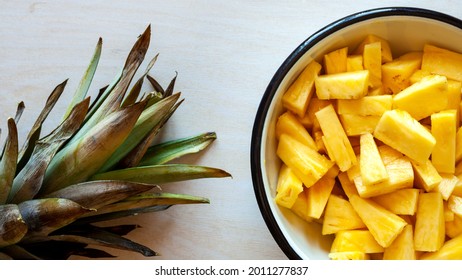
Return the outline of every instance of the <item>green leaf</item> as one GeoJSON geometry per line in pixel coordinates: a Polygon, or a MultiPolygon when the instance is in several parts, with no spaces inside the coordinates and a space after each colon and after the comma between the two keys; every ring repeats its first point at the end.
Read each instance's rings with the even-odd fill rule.
{"type": "Polygon", "coordinates": [[[174,140],[159,144],[149,147],[147,151],[144,156],[139,163],[139,166],[156,165],[163,164],[169,162],[174,159],[178,158],[187,154],[197,153],[204,149],[214,141],[217,137],[215,132],[208,132],[196,136],[190,137],[174,140]]]}
{"type": "Polygon", "coordinates": [[[184,164],[168,164],[162,165],[137,167],[118,170],[97,174],[92,177],[93,180],[119,180],[151,184],[158,184],[205,178],[231,177],[231,175],[225,171],[217,168],[184,164]]]}
{"type": "Polygon", "coordinates": [[[29,160],[30,157],[35,147],[35,143],[40,137],[41,128],[43,123],[58,100],[64,90],[67,83],[67,79],[54,89],[48,98],[45,105],[34,124],[29,132],[25,142],[19,152],[17,168],[16,172],[19,173],[29,160]]]}
{"type": "Polygon", "coordinates": [[[102,43],[102,38],[99,38],[92,58],[88,67],[77,88],[71,101],[68,106],[67,110],[64,115],[63,120],[67,118],[76,104],[82,102],[85,98],[94,76],[101,55],[102,43]]]}
{"type": "Polygon", "coordinates": [[[164,211],[170,208],[173,205],[154,205],[154,206],[142,208],[131,209],[117,212],[113,212],[104,214],[85,217],[78,219],[73,225],[82,225],[99,222],[122,218],[130,216],[135,216],[143,213],[147,213],[164,211]]]}
{"type": "Polygon", "coordinates": [[[114,203],[132,196],[138,194],[142,193],[157,187],[156,185],[152,185],[120,181],[91,181],[72,185],[57,191],[49,194],[45,197],[65,198],[73,201],[87,208],[98,209],[108,204],[114,203]]]}
{"type": "Polygon", "coordinates": [[[5,145],[4,153],[0,160],[0,204],[4,204],[6,202],[11,189],[16,172],[16,167],[18,156],[18,133],[15,121],[11,117],[8,121],[8,130],[9,130],[5,145]]]}
{"type": "Polygon", "coordinates": [[[53,157],[62,145],[66,141],[74,134],[81,125],[85,117],[89,104],[89,97],[75,106],[68,118],[64,121],[52,132],[48,136],[37,142],[36,146],[31,156],[31,158],[25,166],[17,175],[14,179],[10,194],[9,193],[8,202],[17,203],[33,198],[40,190],[47,169],[53,157]]]}
{"type": "Polygon", "coordinates": [[[26,224],[23,220],[19,209],[17,205],[13,204],[9,204],[5,205],[0,205],[0,248],[14,244],[20,241],[27,234],[28,228],[26,224]]]}

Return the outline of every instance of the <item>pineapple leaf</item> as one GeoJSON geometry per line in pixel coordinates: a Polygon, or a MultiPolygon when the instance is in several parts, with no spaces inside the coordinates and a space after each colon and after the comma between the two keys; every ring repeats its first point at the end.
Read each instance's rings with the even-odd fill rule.
{"type": "Polygon", "coordinates": [[[16,172],[21,171],[28,161],[33,151],[35,146],[35,142],[40,138],[40,134],[43,123],[58,100],[64,90],[67,83],[67,79],[54,89],[48,98],[44,107],[28,134],[26,141],[19,152],[17,168],[16,172]]]}
{"type": "Polygon", "coordinates": [[[14,204],[10,204],[6,205],[0,205],[0,248],[17,243],[25,236],[28,230],[26,225],[21,216],[18,206],[14,204]]]}
{"type": "Polygon", "coordinates": [[[12,187],[8,199],[9,202],[18,203],[33,198],[39,191],[43,181],[47,167],[49,166],[51,160],[63,143],[69,139],[81,125],[85,117],[89,104],[89,98],[87,98],[75,106],[66,120],[51,133],[39,141],[38,141],[29,161],[14,179],[12,187]]]}
{"type": "Polygon", "coordinates": [[[173,95],[158,102],[150,107],[145,109],[141,114],[133,129],[130,134],[127,138],[117,149],[111,156],[104,164],[98,172],[99,173],[105,172],[112,169],[122,159],[142,141],[142,140],[169,112],[179,98],[179,94],[173,95]]]}
{"type": "Polygon", "coordinates": [[[91,223],[106,221],[114,219],[117,219],[130,216],[135,216],[144,213],[157,212],[164,211],[170,208],[173,205],[156,205],[149,207],[132,209],[114,212],[86,217],[81,218],[74,222],[73,225],[85,225],[91,223]]]}
{"type": "Polygon", "coordinates": [[[98,227],[90,225],[75,227],[71,227],[61,230],[57,233],[49,236],[49,240],[75,242],[93,245],[107,246],[113,248],[137,252],[147,257],[155,256],[158,254],[147,247],[98,227]]]}
{"type": "Polygon", "coordinates": [[[161,93],[163,97],[165,94],[165,92],[163,88],[158,82],[155,78],[149,75],[147,75],[147,78],[149,82],[150,82],[153,87],[155,91],[161,93]]]}
{"type": "Polygon", "coordinates": [[[94,175],[91,179],[96,180],[110,180],[108,179],[116,180],[129,181],[141,183],[158,184],[174,182],[188,180],[204,178],[209,178],[230,177],[231,175],[226,171],[216,168],[185,164],[168,164],[164,165],[159,165],[136,167],[111,171],[94,175]]]}
{"type": "Polygon", "coordinates": [[[8,137],[6,140],[6,142],[3,156],[0,159],[0,205],[5,203],[7,199],[12,186],[16,171],[16,166],[18,155],[18,133],[15,121],[11,117],[8,121],[8,137]]]}
{"type": "Polygon", "coordinates": [[[119,163],[119,168],[125,168],[134,167],[138,166],[140,161],[143,157],[151,144],[156,135],[158,134],[161,129],[170,118],[176,110],[182,103],[184,99],[174,105],[170,110],[151,130],[136,147],[131,150],[119,163]]]}
{"type": "Polygon", "coordinates": [[[176,140],[172,140],[164,143],[159,144],[149,147],[139,164],[139,166],[155,165],[162,164],[169,162],[174,159],[178,158],[184,155],[199,152],[204,149],[216,139],[217,137],[215,132],[208,132],[193,137],[189,137],[176,140]]]}
{"type": "Polygon", "coordinates": [[[92,58],[90,63],[87,68],[84,75],[81,80],[71,101],[68,106],[67,110],[64,115],[63,119],[67,118],[76,104],[77,104],[84,100],[92,81],[101,55],[102,45],[102,38],[99,38],[92,58]]]}
{"type": "Polygon", "coordinates": [[[167,97],[172,95],[173,93],[174,88],[178,73],[176,72],[175,76],[174,77],[171,81],[166,90],[165,89],[164,97],[167,97]]]}
{"type": "Polygon", "coordinates": [[[80,204],[84,207],[98,209],[108,204],[114,203],[127,198],[147,191],[158,186],[152,185],[119,181],[90,181],[69,186],[49,194],[45,197],[50,198],[55,197],[68,199],[80,204]]]}
{"type": "Polygon", "coordinates": [[[35,255],[27,250],[23,247],[16,244],[15,244],[4,248],[2,248],[2,252],[13,259],[22,260],[40,260],[41,258],[35,255]]]}
{"type": "Polygon", "coordinates": [[[28,228],[28,231],[26,235],[23,239],[29,242],[35,238],[39,238],[46,236],[52,232],[73,222],[78,218],[86,213],[93,211],[95,211],[84,207],[68,199],[56,198],[47,198],[43,199],[38,199],[30,200],[17,204],[22,217],[28,228]]]}
{"type": "Polygon", "coordinates": [[[116,203],[110,204],[103,207],[94,212],[88,213],[86,217],[90,216],[101,215],[109,213],[138,209],[148,208],[153,206],[164,205],[191,204],[196,204],[209,203],[209,200],[207,198],[182,194],[176,194],[160,192],[161,193],[152,193],[144,194],[133,196],[123,200],[116,203]]]}
{"type": "Polygon", "coordinates": [[[140,102],[116,112],[110,115],[94,127],[80,140],[66,145],[52,160],[46,172],[43,186],[40,193],[42,195],[52,192],[70,185],[82,182],[86,180],[96,172],[113,153],[122,142],[127,138],[146,104],[146,102],[140,102]]]}
{"type": "Polygon", "coordinates": [[[19,123],[19,121],[24,111],[25,107],[25,106],[24,102],[20,101],[22,102],[18,103],[17,109],[14,120],[15,120],[16,123],[19,123]]]}
{"type": "Polygon", "coordinates": [[[33,256],[35,256],[39,259],[48,260],[56,260],[67,259],[73,255],[86,257],[91,258],[113,258],[116,257],[104,251],[99,249],[87,248],[87,244],[78,242],[72,242],[49,240],[50,241],[37,242],[23,245],[23,250],[33,256]]]}
{"type": "Polygon", "coordinates": [[[101,227],[103,230],[122,236],[129,234],[129,233],[138,228],[141,228],[141,226],[134,224],[130,224],[126,225],[119,225],[113,226],[101,227]]]}

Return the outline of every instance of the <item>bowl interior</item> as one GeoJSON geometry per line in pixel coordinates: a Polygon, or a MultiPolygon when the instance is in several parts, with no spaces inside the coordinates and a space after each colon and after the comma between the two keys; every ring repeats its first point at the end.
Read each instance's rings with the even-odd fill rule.
{"type": "Polygon", "coordinates": [[[275,190],[278,177],[278,172],[281,163],[276,154],[275,124],[278,117],[283,111],[281,99],[284,92],[308,63],[313,60],[320,62],[323,54],[345,46],[353,50],[365,36],[369,34],[377,35],[389,41],[394,58],[408,51],[422,51],[424,43],[430,43],[462,53],[462,23],[456,19],[434,12],[409,9],[391,9],[385,11],[381,10],[364,14],[358,14],[342,19],[323,29],[309,38],[294,51],[277,72],[265,94],[266,103],[262,102],[256,121],[261,123],[261,130],[260,149],[253,153],[251,157],[257,157],[256,161],[261,171],[261,182],[255,184],[255,188],[264,188],[256,196],[268,227],[281,247],[290,258],[313,259],[328,259],[328,253],[333,236],[321,236],[321,226],[315,223],[308,224],[300,219],[291,212],[278,206],[274,202],[275,190]]]}

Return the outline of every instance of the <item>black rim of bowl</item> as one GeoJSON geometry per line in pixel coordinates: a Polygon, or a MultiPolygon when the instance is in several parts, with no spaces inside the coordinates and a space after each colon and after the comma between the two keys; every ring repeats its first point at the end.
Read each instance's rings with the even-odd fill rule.
{"type": "Polygon", "coordinates": [[[335,32],[352,24],[378,17],[395,16],[411,16],[432,19],[446,23],[462,29],[462,21],[456,18],[443,13],[420,8],[408,7],[386,7],[363,11],[347,16],[328,25],[318,31],[309,37],[292,52],[275,73],[268,86],[263,96],[256,115],[252,133],[250,154],[251,158],[251,170],[254,190],[259,208],[267,226],[276,242],[289,259],[302,259],[291,246],[281,230],[272,212],[268,201],[267,201],[265,188],[263,182],[261,157],[262,135],[266,117],[274,96],[280,83],[291,68],[307,51],[321,40],[335,32]]]}

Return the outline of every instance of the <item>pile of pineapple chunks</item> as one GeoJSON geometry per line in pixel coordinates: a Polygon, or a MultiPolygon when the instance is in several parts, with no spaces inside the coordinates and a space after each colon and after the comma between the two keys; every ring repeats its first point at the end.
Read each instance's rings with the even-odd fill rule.
{"type": "Polygon", "coordinates": [[[278,179],[275,200],[279,206],[288,208],[307,222],[322,223],[322,235],[335,235],[329,255],[330,259],[462,259],[462,131],[460,123],[461,111],[462,54],[431,44],[425,44],[422,50],[409,52],[393,59],[389,41],[375,35],[368,35],[353,51],[345,47],[326,53],[321,62],[311,61],[281,97],[285,112],[278,118],[276,126],[277,154],[282,161],[278,179]]]}

